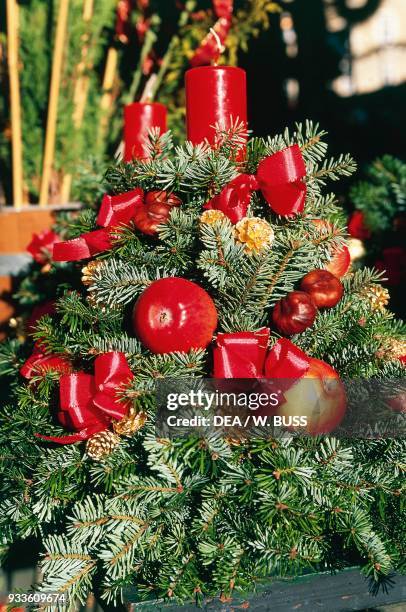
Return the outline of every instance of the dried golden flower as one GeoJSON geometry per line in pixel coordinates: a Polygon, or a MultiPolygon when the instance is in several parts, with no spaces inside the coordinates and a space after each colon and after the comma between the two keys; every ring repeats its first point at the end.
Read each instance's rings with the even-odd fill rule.
{"type": "Polygon", "coordinates": [[[274,231],[268,222],[263,219],[255,217],[245,217],[235,225],[236,238],[240,243],[245,244],[245,250],[249,253],[257,253],[264,249],[272,245],[274,238],[274,231]]]}
{"type": "Polygon", "coordinates": [[[203,224],[212,225],[218,222],[220,222],[226,219],[227,218],[225,214],[221,211],[212,209],[214,210],[207,210],[203,212],[200,218],[200,223],[203,224]]]}
{"type": "Polygon", "coordinates": [[[380,285],[376,284],[370,286],[367,291],[367,296],[369,300],[371,307],[371,311],[379,311],[384,312],[385,308],[389,302],[390,296],[388,290],[380,285]]]}

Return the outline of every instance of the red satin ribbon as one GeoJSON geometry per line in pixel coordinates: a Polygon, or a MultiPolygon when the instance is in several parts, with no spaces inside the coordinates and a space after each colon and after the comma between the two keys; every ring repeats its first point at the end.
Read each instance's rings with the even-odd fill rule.
{"type": "Polygon", "coordinates": [[[135,213],[137,206],[143,205],[143,190],[138,188],[128,192],[114,196],[108,195],[104,195],[98,217],[96,222],[104,229],[101,229],[86,233],[79,237],[68,241],[60,242],[55,244],[53,250],[53,261],[75,261],[88,258],[112,248],[113,244],[111,236],[113,229],[121,224],[127,224],[131,220],[135,213]]]}
{"type": "Polygon", "coordinates": [[[34,349],[32,355],[28,358],[20,370],[20,374],[25,378],[30,379],[34,376],[38,375],[42,375],[51,370],[59,372],[62,374],[66,374],[72,371],[71,364],[65,359],[57,355],[46,355],[39,342],[35,342],[34,349]]]}
{"type": "Polygon", "coordinates": [[[256,176],[260,190],[273,211],[280,215],[285,216],[302,212],[304,208],[306,193],[306,183],[302,180],[306,175],[306,168],[299,145],[295,144],[289,147],[263,159],[259,164],[256,176]]]}
{"type": "Polygon", "coordinates": [[[106,194],[103,197],[99,213],[97,219],[97,223],[103,227],[112,227],[129,223],[133,216],[137,206],[143,204],[143,198],[144,194],[142,189],[137,188],[129,192],[113,196],[106,194]]]}
{"type": "Polygon", "coordinates": [[[50,259],[50,258],[54,244],[60,241],[59,236],[51,230],[45,230],[37,234],[35,232],[32,236],[31,242],[27,245],[26,249],[32,256],[35,261],[40,264],[46,264],[50,259]]]}
{"type": "Polygon", "coordinates": [[[35,434],[39,438],[60,444],[68,444],[87,439],[96,433],[105,430],[109,427],[111,419],[120,420],[127,414],[128,404],[118,401],[117,394],[118,387],[132,379],[133,375],[124,354],[119,352],[109,352],[97,357],[94,364],[95,370],[94,376],[83,372],[63,375],[60,380],[60,409],[57,415],[60,423],[65,427],[76,431],[71,435],[58,437],[35,434]]]}
{"type": "Polygon", "coordinates": [[[241,174],[232,180],[223,188],[221,192],[204,205],[203,209],[210,209],[219,210],[225,214],[230,220],[234,224],[246,216],[250,201],[252,192],[259,187],[255,175],[241,174]]]}
{"type": "Polygon", "coordinates": [[[218,334],[216,344],[213,350],[214,369],[213,378],[267,378],[288,379],[288,386],[306,373],[310,366],[310,359],[305,353],[289,340],[284,338],[279,339],[266,356],[267,346],[270,333],[268,327],[256,332],[239,332],[224,334],[218,334]]]}
{"type": "Polygon", "coordinates": [[[256,332],[219,333],[217,336],[216,345],[213,349],[214,373],[214,378],[260,378],[262,375],[269,338],[269,329],[265,328],[256,332]]]}
{"type": "Polygon", "coordinates": [[[112,241],[110,237],[110,233],[106,228],[86,233],[75,239],[58,243],[54,245],[53,252],[53,261],[76,261],[82,259],[89,258],[99,253],[112,248],[112,241]]]}
{"type": "Polygon", "coordinates": [[[266,378],[274,378],[297,379],[303,377],[310,367],[310,358],[300,349],[288,339],[280,338],[269,352],[265,362],[264,371],[266,378]]]}
{"type": "Polygon", "coordinates": [[[306,183],[302,180],[306,173],[306,167],[299,146],[295,144],[263,159],[259,164],[256,175],[241,174],[227,184],[220,193],[205,204],[204,209],[213,209],[222,211],[234,224],[246,216],[252,192],[259,189],[270,206],[275,213],[286,216],[303,212],[306,195],[306,183]]]}

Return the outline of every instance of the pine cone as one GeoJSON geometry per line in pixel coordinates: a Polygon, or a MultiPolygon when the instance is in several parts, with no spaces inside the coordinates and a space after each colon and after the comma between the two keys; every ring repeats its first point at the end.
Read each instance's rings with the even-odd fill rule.
{"type": "Polygon", "coordinates": [[[94,460],[101,460],[109,456],[117,445],[119,444],[120,440],[119,436],[108,430],[106,430],[95,434],[90,438],[88,440],[86,444],[86,452],[88,456],[94,460]]]}
{"type": "Polygon", "coordinates": [[[388,290],[380,285],[376,284],[370,286],[367,291],[367,296],[369,300],[371,307],[371,311],[379,311],[384,312],[385,308],[389,302],[389,294],[388,290]]]}
{"type": "Polygon", "coordinates": [[[82,269],[82,279],[81,277],[82,282],[85,286],[89,286],[93,284],[93,280],[95,271],[102,265],[102,260],[94,260],[87,263],[82,269]]]}
{"type": "Polygon", "coordinates": [[[377,353],[377,357],[378,357],[387,361],[392,361],[399,360],[406,355],[406,341],[395,338],[391,338],[386,340],[380,349],[377,353]]]}
{"type": "Polygon", "coordinates": [[[119,421],[113,421],[113,428],[115,433],[121,436],[130,436],[132,435],[143,427],[147,419],[147,416],[145,412],[141,412],[137,413],[133,408],[131,408],[128,415],[119,421]]]}
{"type": "Polygon", "coordinates": [[[390,346],[389,347],[391,358],[392,360],[399,359],[400,359],[406,355],[406,342],[405,340],[401,340],[394,338],[392,338],[390,342],[390,346]]]}
{"type": "Polygon", "coordinates": [[[103,313],[107,311],[107,308],[101,303],[99,303],[94,292],[91,292],[87,294],[87,301],[91,306],[99,308],[103,313]]]}

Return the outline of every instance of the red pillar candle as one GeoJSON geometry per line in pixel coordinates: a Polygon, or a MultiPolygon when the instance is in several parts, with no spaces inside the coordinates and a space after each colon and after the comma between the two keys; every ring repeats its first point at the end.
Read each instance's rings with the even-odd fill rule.
{"type": "Polygon", "coordinates": [[[226,66],[203,66],[190,69],[186,73],[186,101],[187,123],[187,138],[194,144],[198,144],[207,139],[210,144],[214,144],[215,134],[214,125],[218,123],[226,128],[230,127],[230,119],[242,121],[247,125],[246,72],[241,68],[226,66]]]}
{"type": "Polygon", "coordinates": [[[167,111],[165,106],[160,103],[150,103],[137,102],[126,105],[124,109],[124,160],[128,162],[135,158],[144,159],[148,158],[148,153],[145,144],[147,140],[149,130],[154,127],[159,127],[161,134],[167,131],[167,111]]]}

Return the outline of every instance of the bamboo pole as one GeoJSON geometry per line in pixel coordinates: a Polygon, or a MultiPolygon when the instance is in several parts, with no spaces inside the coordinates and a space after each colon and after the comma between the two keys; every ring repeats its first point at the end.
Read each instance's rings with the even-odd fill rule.
{"type": "Polygon", "coordinates": [[[48,202],[50,181],[54,158],[55,146],[57,114],[60,85],[62,73],[62,64],[67,22],[69,5],[69,0],[60,0],[55,41],[53,59],[47,121],[45,146],[43,164],[43,170],[39,202],[40,206],[46,206],[48,202]]]}
{"type": "Polygon", "coordinates": [[[19,83],[18,50],[18,9],[17,0],[7,0],[7,31],[8,53],[8,60],[10,87],[11,138],[12,146],[12,173],[13,195],[14,207],[19,210],[23,203],[23,186],[22,145],[21,116],[21,107],[19,83]]]}
{"type": "MultiPolygon", "coordinates": [[[[86,61],[89,51],[89,39],[90,35],[87,30],[82,37],[82,45],[81,59],[77,67],[77,78],[75,84],[73,96],[74,105],[74,109],[72,118],[74,127],[77,131],[81,127],[84,116],[88,94],[89,84],[89,77],[85,73],[87,64],[86,61]]],[[[63,178],[61,190],[61,202],[69,202],[72,182],[72,174],[66,174],[63,178]]],[[[82,19],[85,24],[89,23],[93,16],[94,0],[84,0],[83,5],[82,19]]]]}

